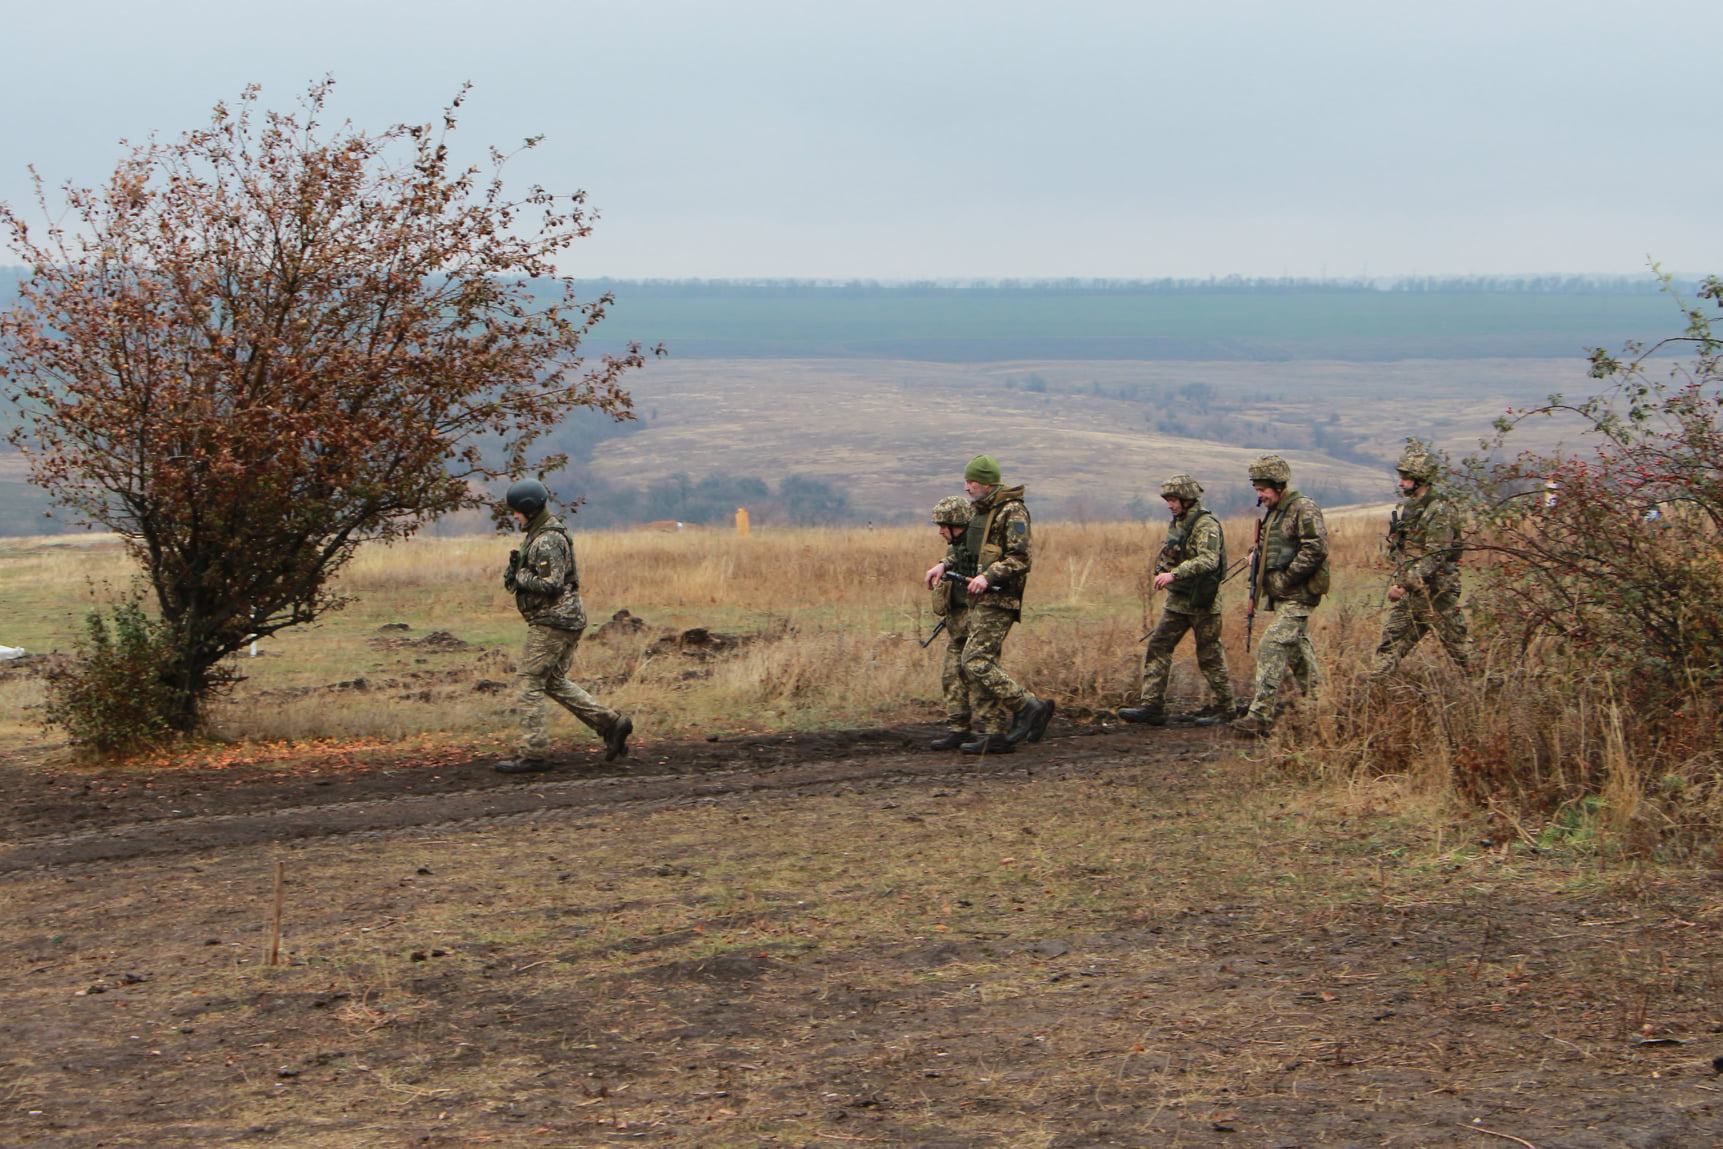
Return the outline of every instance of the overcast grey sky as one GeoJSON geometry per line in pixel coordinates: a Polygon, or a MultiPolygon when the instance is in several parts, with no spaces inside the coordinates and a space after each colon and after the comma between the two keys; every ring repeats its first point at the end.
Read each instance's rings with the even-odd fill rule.
{"type": "Polygon", "coordinates": [[[485,145],[546,132],[546,144],[510,171],[555,188],[585,188],[604,218],[570,270],[581,276],[922,278],[1639,273],[1650,255],[1678,272],[1723,272],[1723,232],[1710,213],[1723,173],[1716,123],[1723,7],[1712,0],[1479,0],[1127,1],[889,0],[852,4],[781,0],[627,0],[242,3],[236,0],[5,4],[8,98],[0,130],[0,199],[23,203],[30,162],[51,182],[97,183],[112,167],[122,137],[175,136],[255,80],[268,106],[287,107],[313,78],[336,77],[335,111],[364,127],[431,120],[464,79],[477,85],[456,142],[479,158],[485,145]]]}

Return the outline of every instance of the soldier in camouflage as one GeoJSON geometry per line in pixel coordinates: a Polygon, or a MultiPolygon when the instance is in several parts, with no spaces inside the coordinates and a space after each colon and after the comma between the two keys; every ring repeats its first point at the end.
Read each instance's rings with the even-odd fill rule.
{"type": "Polygon", "coordinates": [[[1252,585],[1259,602],[1276,617],[1259,644],[1255,669],[1255,691],[1246,714],[1231,723],[1231,729],[1243,737],[1262,737],[1273,728],[1277,693],[1288,670],[1308,698],[1314,696],[1322,680],[1308,632],[1308,618],[1330,588],[1328,537],[1321,510],[1313,500],[1290,488],[1291,468],[1279,455],[1266,455],[1251,464],[1248,475],[1265,513],[1258,526],[1257,543],[1252,553],[1252,585]]]}
{"type": "Polygon", "coordinates": [[[1390,519],[1389,554],[1394,567],[1387,594],[1390,604],[1370,677],[1375,684],[1389,680],[1403,658],[1432,630],[1462,673],[1471,669],[1477,661],[1460,605],[1461,581],[1458,563],[1462,547],[1462,534],[1458,508],[1434,489],[1441,470],[1437,458],[1411,440],[1397,463],[1398,486],[1403,500],[1390,519]]]}
{"type": "Polygon", "coordinates": [[[976,575],[976,560],[964,547],[966,529],[972,517],[972,505],[965,496],[953,495],[940,499],[933,508],[932,519],[946,545],[945,558],[932,585],[933,612],[944,619],[947,642],[941,667],[941,683],[948,731],[929,744],[933,750],[956,750],[974,737],[971,732],[971,686],[964,668],[963,655],[967,632],[969,598],[965,589],[942,577],[946,570],[960,575],[965,583],[976,575]]]}
{"type": "Polygon", "coordinates": [[[520,549],[511,552],[503,587],[515,595],[516,604],[529,629],[516,677],[521,715],[522,735],[518,757],[495,764],[495,770],[506,773],[535,773],[550,769],[544,700],[547,695],[604,738],[607,762],[627,754],[627,742],[634,726],[629,718],[602,704],[566,677],[587,620],[579,592],[579,579],[570,533],[548,509],[548,491],[538,480],[521,480],[510,486],[506,503],[526,537],[520,549]]]}
{"type": "MultiPolygon", "coordinates": [[[[978,736],[959,746],[965,754],[1010,753],[1020,741],[1036,742],[1043,736],[1055,704],[1037,698],[1012,680],[999,664],[1002,647],[1012,625],[1018,621],[1031,560],[1029,512],[1023,500],[1023,486],[1004,488],[998,462],[985,454],[972,459],[964,471],[965,492],[972,503],[972,517],[964,532],[962,548],[975,557],[976,573],[966,586],[968,602],[961,670],[969,685],[970,716],[978,736]]],[[[938,585],[948,565],[942,561],[926,573],[928,587],[938,585]]]]}
{"type": "Polygon", "coordinates": [[[1233,694],[1222,642],[1222,616],[1218,607],[1219,590],[1228,566],[1224,533],[1217,517],[1201,505],[1202,486],[1190,475],[1178,474],[1163,482],[1160,493],[1174,517],[1155,565],[1154,589],[1167,593],[1161,616],[1149,638],[1143,666],[1139,706],[1120,708],[1118,715],[1124,721],[1158,726],[1166,723],[1165,697],[1174,650],[1187,631],[1195,631],[1197,663],[1213,695],[1211,703],[1191,716],[1202,725],[1233,717],[1233,694]]]}

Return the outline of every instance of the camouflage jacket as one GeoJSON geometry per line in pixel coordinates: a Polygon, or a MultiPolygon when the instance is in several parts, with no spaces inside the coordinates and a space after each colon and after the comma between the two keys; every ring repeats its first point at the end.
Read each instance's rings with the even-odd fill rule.
{"type": "Polygon", "coordinates": [[[963,542],[964,550],[976,556],[977,572],[986,577],[991,588],[983,600],[989,605],[1020,612],[1031,560],[1031,535],[1030,514],[1023,500],[1024,487],[998,487],[973,505],[974,514],[963,542]]]}
{"type": "Polygon", "coordinates": [[[1321,510],[1313,500],[1290,489],[1284,492],[1275,508],[1267,512],[1261,524],[1260,544],[1253,558],[1256,589],[1265,609],[1272,611],[1280,601],[1314,608],[1329,589],[1330,577],[1328,536],[1321,510]]]}
{"type": "Polygon", "coordinates": [[[518,610],[528,623],[573,631],[584,630],[587,620],[579,592],[579,579],[571,538],[563,524],[545,508],[529,521],[524,542],[518,552],[521,560],[504,574],[504,588],[514,593],[518,610]]]}
{"type": "Polygon", "coordinates": [[[1424,495],[1403,501],[1391,521],[1389,536],[1389,554],[1394,566],[1392,583],[1403,586],[1442,581],[1446,578],[1457,576],[1462,538],[1459,512],[1453,503],[1427,489],[1424,495]]]}
{"type": "Polygon", "coordinates": [[[1157,558],[1154,574],[1171,573],[1174,581],[1166,588],[1165,611],[1177,614],[1207,614],[1215,612],[1219,589],[1227,567],[1226,544],[1221,524],[1214,514],[1195,501],[1170,524],[1166,540],[1157,558]]]}

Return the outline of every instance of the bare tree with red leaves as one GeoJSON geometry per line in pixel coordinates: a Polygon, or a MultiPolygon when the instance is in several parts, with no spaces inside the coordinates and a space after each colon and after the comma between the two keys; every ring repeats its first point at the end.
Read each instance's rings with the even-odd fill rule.
{"type": "Polygon", "coordinates": [[[640,347],[585,363],[578,350],[612,302],[608,295],[581,302],[557,261],[592,225],[584,194],[556,195],[536,185],[514,198],[503,188],[504,153],[490,149],[490,170],[455,166],[446,144],[468,90],[463,88],[435,125],[397,125],[375,134],[322,124],[333,82],[313,83],[293,113],[262,110],[256,86],[175,142],[133,146],[101,188],[64,187],[65,212],[55,214],[38,176],[36,198],[47,224],[37,233],[14,206],[0,203],[0,218],[30,273],[13,308],[0,317],[0,368],[22,417],[11,439],[29,458],[33,481],[82,520],[115,531],[142,567],[171,649],[162,672],[173,701],[165,723],[176,732],[196,729],[222,659],[257,637],[309,622],[342,604],[330,581],[362,543],[406,537],[439,514],[489,503],[482,481],[560,466],[561,458],[531,460],[532,445],[574,406],[632,418],[622,377],[645,360],[640,347]]]}

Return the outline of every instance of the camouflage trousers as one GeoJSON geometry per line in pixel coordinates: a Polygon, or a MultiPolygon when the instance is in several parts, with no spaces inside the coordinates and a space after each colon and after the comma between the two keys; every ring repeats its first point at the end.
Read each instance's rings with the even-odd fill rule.
{"type": "Polygon", "coordinates": [[[1174,650],[1187,632],[1194,631],[1198,667],[1208,684],[1216,706],[1229,711],[1233,703],[1233,692],[1222,643],[1222,616],[1217,612],[1188,614],[1164,610],[1149,638],[1142,671],[1140,701],[1143,706],[1152,709],[1164,708],[1165,696],[1170,675],[1174,650]]]}
{"type": "Polygon", "coordinates": [[[548,748],[545,699],[547,695],[600,735],[607,734],[620,717],[618,712],[602,704],[566,677],[582,632],[531,624],[516,676],[521,728],[520,752],[524,758],[542,758],[548,748]]]}
{"type": "Polygon", "coordinates": [[[1427,587],[1407,587],[1403,597],[1392,604],[1384,624],[1370,678],[1379,681],[1389,677],[1404,657],[1429,633],[1434,632],[1444,648],[1462,672],[1470,670],[1476,659],[1460,604],[1461,587],[1457,578],[1432,583],[1427,587]]]}
{"type": "Polygon", "coordinates": [[[945,649],[941,671],[941,682],[947,725],[952,731],[965,732],[971,730],[971,683],[964,669],[964,649],[967,638],[968,609],[961,609],[945,615],[948,643],[945,649]]]}
{"type": "Polygon", "coordinates": [[[1275,618],[1261,639],[1256,656],[1254,693],[1248,712],[1263,722],[1272,722],[1275,715],[1275,701],[1284,677],[1289,671],[1306,696],[1313,699],[1320,687],[1322,679],[1308,633],[1308,618],[1313,608],[1292,602],[1278,602],[1275,608],[1275,618]]]}
{"type": "Polygon", "coordinates": [[[1003,644],[1016,619],[1011,611],[979,603],[967,609],[966,634],[961,657],[961,672],[968,684],[969,710],[974,729],[979,733],[1005,733],[1013,714],[1034,697],[1006,674],[999,662],[1003,644]]]}

